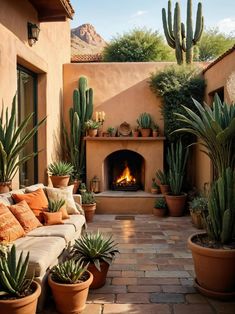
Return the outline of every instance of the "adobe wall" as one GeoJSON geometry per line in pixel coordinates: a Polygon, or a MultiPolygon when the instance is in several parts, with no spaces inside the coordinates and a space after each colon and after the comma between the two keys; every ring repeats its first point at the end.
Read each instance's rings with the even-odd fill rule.
{"type": "MultiPolygon", "coordinates": [[[[46,125],[42,127],[39,136],[39,149],[43,149],[43,153],[39,153],[39,181],[46,183],[46,167],[53,157],[58,149],[57,140],[60,133],[60,120],[62,104],[63,88],[63,77],[62,64],[70,62],[70,29],[69,22],[58,22],[40,23],[41,30],[39,36],[39,41],[34,45],[31,48],[28,43],[27,30],[27,22],[38,23],[37,18],[37,13],[29,1],[24,0],[20,1],[16,0],[2,0],[0,12],[0,36],[1,40],[0,45],[0,103],[2,107],[2,100],[6,106],[11,106],[12,100],[17,88],[17,73],[16,71],[17,63],[37,73],[38,73],[38,115],[39,119],[47,115],[47,121],[46,125]]],[[[17,186],[17,181],[14,185],[17,186]]]]}

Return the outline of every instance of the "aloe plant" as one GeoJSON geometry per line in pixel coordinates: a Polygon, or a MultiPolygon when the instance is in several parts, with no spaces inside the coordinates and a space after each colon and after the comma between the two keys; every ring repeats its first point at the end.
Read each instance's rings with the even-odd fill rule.
{"type": "Polygon", "coordinates": [[[16,248],[14,244],[9,251],[5,254],[0,255],[0,295],[7,295],[19,298],[23,297],[28,295],[33,278],[33,276],[27,277],[27,273],[29,262],[29,251],[27,254],[25,259],[23,259],[23,253],[22,251],[17,261],[16,254],[16,248]]]}
{"type": "Polygon", "coordinates": [[[59,162],[55,162],[50,164],[49,163],[48,170],[49,175],[60,176],[64,176],[71,175],[73,171],[73,167],[71,163],[69,163],[62,161],[57,161],[59,162]]]}
{"type": "Polygon", "coordinates": [[[29,114],[18,126],[17,124],[16,98],[15,94],[13,101],[10,116],[8,112],[8,107],[5,111],[3,107],[2,109],[0,117],[0,182],[7,182],[12,180],[16,174],[19,167],[30,159],[34,157],[39,153],[33,152],[27,155],[21,157],[21,153],[24,149],[27,144],[33,137],[36,133],[41,124],[47,119],[45,118],[43,119],[37,124],[29,131],[27,126],[31,123],[34,113],[29,114]]]}
{"type": "Polygon", "coordinates": [[[137,120],[137,125],[138,123],[139,127],[144,129],[151,128],[153,122],[150,114],[145,112],[141,114],[140,114],[137,120]]]}
{"type": "Polygon", "coordinates": [[[169,183],[168,174],[166,172],[159,169],[158,171],[157,169],[156,176],[158,180],[159,180],[161,185],[168,185],[169,183]]]}
{"type": "Polygon", "coordinates": [[[48,202],[48,211],[51,212],[58,212],[61,208],[64,204],[65,206],[65,201],[64,199],[52,200],[49,199],[48,202]]]}
{"type": "Polygon", "coordinates": [[[117,245],[112,238],[112,236],[106,237],[98,231],[97,233],[86,233],[78,239],[76,239],[72,251],[72,256],[75,258],[85,262],[86,263],[93,263],[99,271],[101,271],[100,264],[101,261],[106,261],[110,266],[116,254],[120,252],[118,250],[116,247],[117,245]]]}

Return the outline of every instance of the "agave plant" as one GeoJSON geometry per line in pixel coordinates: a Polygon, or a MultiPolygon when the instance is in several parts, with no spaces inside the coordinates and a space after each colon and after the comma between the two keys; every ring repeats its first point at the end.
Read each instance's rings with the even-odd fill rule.
{"type": "Polygon", "coordinates": [[[65,206],[65,201],[64,199],[52,200],[49,199],[48,202],[48,211],[51,212],[58,212],[61,208],[64,204],[65,206]]]}
{"type": "Polygon", "coordinates": [[[84,274],[85,274],[87,270],[87,266],[88,265],[84,266],[84,262],[79,261],[81,260],[76,261],[75,259],[71,259],[59,264],[54,266],[51,270],[52,278],[55,282],[60,283],[71,284],[75,284],[84,281],[84,274]]]}
{"type": "Polygon", "coordinates": [[[216,93],[212,107],[212,108],[208,105],[203,106],[193,98],[194,104],[198,111],[198,115],[188,108],[184,106],[185,114],[174,113],[176,114],[178,120],[185,123],[186,127],[178,130],[175,132],[187,132],[195,135],[204,142],[201,144],[206,148],[202,151],[208,155],[212,162],[217,179],[224,173],[226,168],[230,167],[234,170],[235,160],[235,104],[230,105],[222,102],[216,93]]]}
{"type": "Polygon", "coordinates": [[[160,170],[157,170],[156,175],[157,179],[161,182],[159,183],[163,185],[168,185],[169,183],[169,181],[167,173],[159,169],[160,170]]]}
{"type": "Polygon", "coordinates": [[[151,128],[153,122],[150,114],[145,112],[141,114],[140,114],[137,120],[137,124],[138,124],[140,128],[146,129],[151,128]]]}
{"type": "Polygon", "coordinates": [[[82,236],[76,240],[72,250],[72,256],[77,259],[80,259],[86,263],[93,263],[99,271],[101,271],[100,262],[105,260],[110,266],[116,254],[119,253],[118,249],[116,248],[117,244],[112,240],[112,236],[106,237],[98,231],[97,233],[87,233],[82,236]]]}
{"type": "Polygon", "coordinates": [[[59,162],[55,162],[50,164],[49,163],[48,170],[49,175],[58,176],[64,176],[71,175],[73,172],[73,167],[71,163],[69,163],[62,161],[57,161],[59,162]]]}
{"type": "Polygon", "coordinates": [[[5,111],[3,107],[2,109],[0,117],[0,182],[8,182],[12,180],[16,174],[19,167],[26,162],[31,158],[36,156],[38,152],[33,152],[29,154],[22,157],[20,155],[29,141],[31,140],[36,133],[40,125],[44,122],[46,118],[43,119],[37,124],[28,132],[28,126],[32,120],[34,113],[29,114],[18,126],[17,123],[16,100],[16,94],[13,100],[10,116],[9,117],[8,108],[5,111]]]}
{"type": "Polygon", "coordinates": [[[82,204],[95,204],[96,202],[95,197],[93,192],[86,192],[88,191],[84,192],[81,195],[82,200],[82,204]]]}
{"type": "Polygon", "coordinates": [[[0,295],[7,295],[19,298],[26,296],[29,292],[33,277],[27,278],[26,274],[28,269],[29,261],[29,251],[26,257],[27,258],[23,259],[23,253],[22,251],[17,262],[16,255],[16,249],[14,244],[9,251],[5,254],[0,255],[0,295]]]}

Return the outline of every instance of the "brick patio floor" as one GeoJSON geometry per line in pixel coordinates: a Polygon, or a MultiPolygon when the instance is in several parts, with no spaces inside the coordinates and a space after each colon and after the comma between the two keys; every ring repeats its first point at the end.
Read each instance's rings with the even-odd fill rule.
{"type": "MultiPolygon", "coordinates": [[[[116,220],[114,215],[96,215],[93,223],[89,223],[88,227],[88,231],[99,230],[107,234],[113,234],[114,238],[119,244],[120,253],[115,260],[109,271],[107,281],[105,286],[96,290],[90,290],[86,308],[82,314],[119,314],[123,313],[134,314],[207,314],[215,313],[224,314],[235,314],[235,300],[232,302],[221,302],[207,298],[197,293],[193,286],[193,279],[194,275],[191,254],[187,249],[186,245],[186,241],[189,235],[197,231],[191,224],[190,217],[177,217],[159,218],[149,215],[135,215],[133,220],[116,220]]],[[[54,309],[53,300],[50,299],[43,314],[52,314],[57,313],[54,309]]]]}

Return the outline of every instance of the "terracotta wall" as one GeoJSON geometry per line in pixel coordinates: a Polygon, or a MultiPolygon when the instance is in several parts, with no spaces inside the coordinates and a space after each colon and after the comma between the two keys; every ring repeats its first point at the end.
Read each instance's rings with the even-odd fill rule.
{"type": "Polygon", "coordinates": [[[63,92],[63,77],[62,64],[70,62],[70,27],[69,22],[60,22],[40,23],[41,31],[39,35],[39,41],[32,47],[28,46],[27,31],[27,22],[38,23],[37,18],[37,12],[27,0],[14,0],[10,1],[6,0],[1,0],[0,20],[0,104],[5,103],[5,105],[10,106],[17,87],[17,76],[16,71],[17,63],[33,71],[38,74],[38,113],[39,119],[47,114],[47,124],[41,129],[39,137],[39,149],[43,149],[43,153],[39,154],[39,181],[46,182],[46,174],[45,170],[47,165],[52,159],[59,148],[58,143],[58,138],[60,131],[60,122],[63,92]]]}

